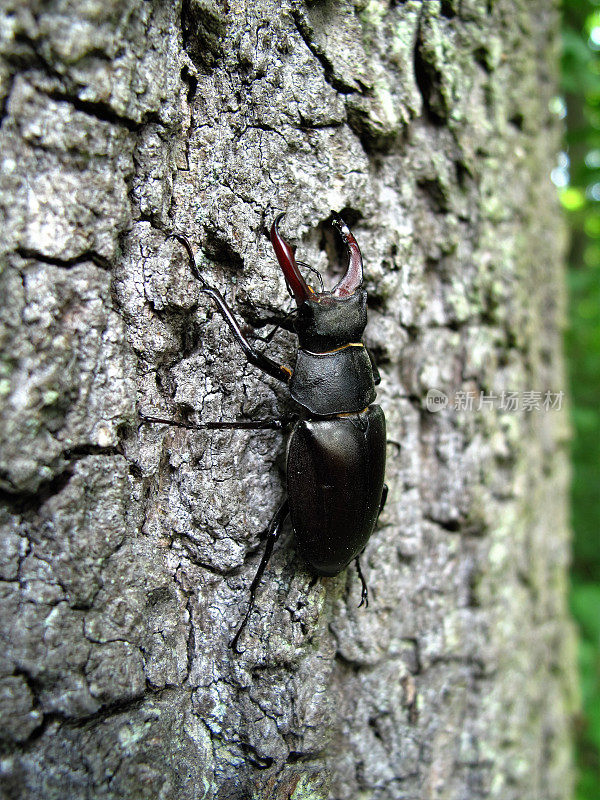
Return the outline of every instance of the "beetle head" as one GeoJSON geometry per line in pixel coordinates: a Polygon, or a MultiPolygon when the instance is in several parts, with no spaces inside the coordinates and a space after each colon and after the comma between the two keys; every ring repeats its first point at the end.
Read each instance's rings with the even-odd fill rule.
{"type": "Polygon", "coordinates": [[[301,347],[317,352],[323,352],[353,342],[359,342],[367,322],[366,309],[366,291],[362,288],[363,278],[362,257],[356,240],[343,220],[336,216],[331,223],[339,232],[347,250],[347,266],[345,274],[332,291],[315,292],[306,282],[297,265],[292,248],[279,233],[278,225],[283,213],[275,219],[271,229],[271,241],[288,286],[296,301],[298,309],[295,325],[301,347]]]}

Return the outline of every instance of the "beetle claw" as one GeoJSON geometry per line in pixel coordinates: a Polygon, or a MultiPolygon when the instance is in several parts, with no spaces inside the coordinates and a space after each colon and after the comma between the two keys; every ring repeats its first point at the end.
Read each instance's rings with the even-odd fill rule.
{"type": "Polygon", "coordinates": [[[361,582],[361,600],[358,605],[358,609],[364,605],[366,609],[369,605],[368,596],[368,587],[363,574],[360,564],[358,555],[355,560],[356,569],[357,569],[358,576],[361,582]]]}
{"type": "Polygon", "coordinates": [[[344,276],[333,290],[332,294],[339,297],[346,297],[351,295],[363,284],[363,271],[362,258],[358,244],[355,238],[342,218],[336,214],[332,220],[332,224],[339,232],[346,247],[348,255],[348,264],[346,272],[344,276]]]}
{"type": "Polygon", "coordinates": [[[294,297],[299,307],[312,293],[312,291],[305,281],[296,264],[294,253],[290,244],[283,238],[279,232],[279,223],[284,215],[283,213],[277,216],[272,225],[270,233],[270,237],[277,259],[285,277],[286,282],[294,297]]]}

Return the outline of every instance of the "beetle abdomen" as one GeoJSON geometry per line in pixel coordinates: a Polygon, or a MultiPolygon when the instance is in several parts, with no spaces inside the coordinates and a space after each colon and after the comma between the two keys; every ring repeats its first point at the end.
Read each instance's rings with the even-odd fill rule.
{"type": "Polygon", "coordinates": [[[287,477],[291,520],[301,554],[319,575],[336,575],[353,559],[362,552],[375,526],[380,506],[384,479],[386,435],[384,414],[379,406],[373,405],[361,413],[321,420],[300,420],[292,433],[288,452],[287,477]]]}

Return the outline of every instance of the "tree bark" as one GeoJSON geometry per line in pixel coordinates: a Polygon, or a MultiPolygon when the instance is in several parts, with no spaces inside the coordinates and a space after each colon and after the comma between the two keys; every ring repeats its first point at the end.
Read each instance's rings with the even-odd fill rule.
{"type": "MultiPolygon", "coordinates": [[[[563,230],[550,178],[562,132],[548,105],[556,90],[558,11],[544,0],[351,0],[318,2],[213,0],[42,3],[5,0],[2,27],[2,233],[1,626],[2,797],[13,798],[388,800],[570,798],[569,717],[573,702],[573,642],[564,599],[568,557],[566,424],[564,411],[522,408],[527,393],[565,390],[561,355],[563,230]],[[261,550],[260,534],[284,496],[285,437],[278,431],[199,431],[140,422],[138,412],[197,422],[278,418],[293,411],[284,388],[249,365],[194,279],[182,246],[165,236],[174,229],[189,236],[206,280],[224,291],[240,320],[265,334],[267,322],[291,306],[266,233],[276,213],[287,211],[282,231],[332,286],[340,255],[329,225],[331,208],[342,213],[363,249],[370,318],[366,336],[384,378],[378,394],[388,420],[388,503],[362,561],[372,602],[359,610],[360,584],[354,570],[316,581],[298,555],[288,527],[267,570],[238,657],[227,647],[244,611],[261,550]],[[434,414],[425,401],[430,389],[445,393],[450,402],[434,414]],[[519,410],[502,409],[502,392],[517,392],[519,410]],[[462,391],[474,397],[473,409],[459,409],[462,391]]],[[[268,348],[272,357],[293,366],[294,337],[282,331],[268,348]]]]}

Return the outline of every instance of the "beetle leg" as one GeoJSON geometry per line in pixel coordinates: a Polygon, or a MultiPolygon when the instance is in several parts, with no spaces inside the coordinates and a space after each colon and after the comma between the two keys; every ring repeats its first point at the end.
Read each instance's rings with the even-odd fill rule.
{"type": "Polygon", "coordinates": [[[366,609],[369,603],[368,598],[368,587],[361,569],[360,562],[360,556],[355,557],[355,563],[358,575],[361,582],[361,601],[358,607],[360,608],[364,604],[366,609]]]}
{"type": "Polygon", "coordinates": [[[190,430],[225,430],[229,429],[238,430],[284,430],[296,417],[285,418],[278,420],[248,420],[212,421],[201,423],[191,423],[169,419],[152,415],[147,415],[142,412],[138,412],[143,423],[158,424],[163,424],[182,428],[190,430]]]}
{"type": "Polygon", "coordinates": [[[291,376],[291,370],[277,363],[252,346],[243,333],[231,310],[220,292],[207,284],[198,269],[191,246],[186,237],[179,233],[172,233],[169,238],[174,238],[184,246],[188,255],[192,272],[199,282],[203,293],[211,297],[233,334],[235,339],[243,351],[248,362],[259,368],[264,372],[284,382],[288,382],[291,376]]]}
{"type": "Polygon", "coordinates": [[[275,335],[282,327],[279,323],[273,327],[273,328],[265,337],[257,336],[255,337],[266,343],[270,343],[275,335]]]}
{"type": "Polygon", "coordinates": [[[235,653],[240,654],[244,651],[239,650],[238,645],[239,639],[246,625],[254,605],[256,592],[259,585],[268,562],[272,554],[273,548],[281,533],[285,519],[289,511],[289,505],[287,497],[286,499],[277,511],[268,527],[266,536],[267,540],[266,546],[257,571],[250,587],[250,597],[246,613],[239,628],[230,643],[230,646],[235,653]]]}
{"type": "MultiPolygon", "coordinates": [[[[369,603],[368,598],[368,587],[361,568],[360,563],[359,556],[356,556],[355,563],[358,575],[361,582],[361,601],[358,607],[360,608],[363,604],[367,607],[369,603]]],[[[386,502],[388,494],[388,486],[384,482],[378,515],[378,519],[381,512],[382,512],[386,502]]]]}
{"type": "Polygon", "coordinates": [[[382,493],[377,519],[378,519],[384,508],[387,500],[389,488],[387,484],[384,483],[382,493]]]}
{"type": "Polygon", "coordinates": [[[297,310],[298,309],[294,308],[279,319],[279,321],[275,324],[273,329],[265,336],[255,335],[255,338],[267,343],[270,342],[278,330],[282,329],[294,333],[293,321],[289,322],[290,318],[296,314],[297,310]]]}

